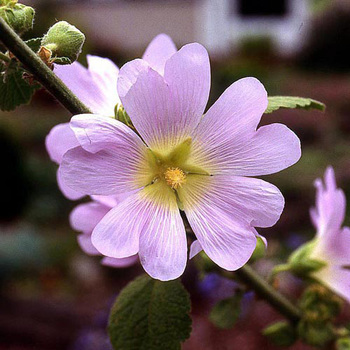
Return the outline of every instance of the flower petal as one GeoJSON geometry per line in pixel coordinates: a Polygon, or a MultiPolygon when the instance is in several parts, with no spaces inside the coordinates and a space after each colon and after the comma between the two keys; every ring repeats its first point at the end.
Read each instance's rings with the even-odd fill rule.
{"type": "Polygon", "coordinates": [[[205,176],[193,175],[187,177],[187,182],[179,191],[179,197],[184,207],[185,212],[189,222],[199,242],[203,249],[212,260],[221,267],[228,270],[235,270],[241,267],[248,261],[254,250],[256,245],[255,231],[246,220],[250,215],[236,208],[233,204],[234,202],[227,199],[224,193],[220,195],[216,193],[217,188],[214,184],[213,177],[205,176]]]}
{"type": "Polygon", "coordinates": [[[118,69],[113,62],[106,58],[88,55],[87,57],[89,65],[88,69],[76,62],[70,65],[55,65],[54,72],[69,88],[75,95],[95,113],[100,113],[107,116],[114,116],[114,108],[116,104],[120,102],[117,92],[117,87],[118,69]]]}
{"type": "Polygon", "coordinates": [[[146,148],[145,145],[136,133],[129,127],[117,120],[94,114],[82,114],[71,117],[70,125],[78,141],[83,148],[88,151],[94,153],[104,149],[112,147],[114,143],[122,147],[129,148],[131,153],[132,152],[136,154],[144,152],[146,148]]]}
{"type": "Polygon", "coordinates": [[[101,264],[107,266],[115,268],[125,268],[134,265],[138,260],[138,256],[136,255],[134,255],[129,257],[117,259],[117,258],[104,257],[101,262],[101,264]]]}
{"type": "Polygon", "coordinates": [[[198,240],[196,240],[191,244],[189,258],[191,259],[203,250],[203,249],[198,240]]]}
{"type": "Polygon", "coordinates": [[[59,124],[53,127],[47,136],[45,142],[47,151],[52,161],[57,162],[55,163],[60,164],[63,156],[68,150],[79,146],[79,143],[76,137],[69,124],[70,123],[62,123],[64,124],[59,124]]]}
{"type": "Polygon", "coordinates": [[[92,245],[91,238],[91,234],[86,234],[84,233],[77,236],[77,240],[80,247],[83,251],[85,253],[89,255],[101,255],[101,253],[92,245]]]}
{"type": "Polygon", "coordinates": [[[145,194],[144,201],[151,196],[152,200],[148,205],[148,219],[142,231],[140,238],[140,246],[139,255],[141,263],[146,272],[152,277],[164,281],[171,280],[179,277],[184,271],[187,259],[187,241],[185,229],[176,201],[176,197],[170,188],[165,185],[162,189],[162,184],[155,184],[145,188],[145,194]]]}
{"type": "MultiPolygon", "coordinates": [[[[260,118],[262,112],[265,108],[264,98],[258,94],[263,95],[262,87],[254,96],[246,99],[252,106],[257,100],[256,107],[249,107],[243,101],[241,105],[247,109],[246,117],[243,117],[244,110],[239,109],[236,116],[227,114],[226,104],[222,104],[222,111],[219,107],[212,113],[210,109],[196,130],[193,142],[193,153],[189,161],[203,168],[211,174],[218,174],[229,173],[235,175],[253,176],[271,174],[286,168],[297,162],[301,155],[300,141],[294,133],[283,124],[273,124],[260,127],[256,132],[254,129],[260,118]]],[[[220,102],[220,98],[213,107],[220,102]]]]}
{"type": "Polygon", "coordinates": [[[103,195],[105,196],[116,195],[135,190],[148,184],[150,175],[147,166],[146,155],[146,151],[139,153],[134,149],[129,148],[129,144],[125,143],[116,143],[108,149],[94,153],[87,152],[81,146],[68,151],[64,156],[59,170],[61,174],[64,185],[76,191],[90,195],[103,195]]]}
{"type": "Polygon", "coordinates": [[[325,187],[320,179],[315,180],[315,186],[317,190],[316,195],[316,207],[312,211],[312,219],[318,231],[317,236],[324,236],[322,240],[337,239],[337,233],[340,229],[345,217],[346,203],[346,199],[343,191],[336,186],[335,176],[333,168],[328,167],[325,173],[325,187]]]}
{"type": "Polygon", "coordinates": [[[62,174],[59,167],[59,169],[57,171],[57,180],[58,186],[61,191],[65,197],[71,200],[76,200],[80,199],[86,195],[86,193],[77,191],[74,189],[66,185],[66,184],[62,178],[62,174]]]}
{"type": "Polygon", "coordinates": [[[142,58],[144,60],[149,64],[152,69],[156,70],[159,74],[164,75],[164,67],[166,62],[171,56],[177,52],[176,46],[172,40],[168,35],[164,34],[159,34],[151,41],[146,50],[142,58]]]}
{"type": "Polygon", "coordinates": [[[336,266],[330,266],[322,269],[315,273],[314,273],[313,277],[319,280],[323,283],[329,288],[334,291],[348,302],[350,302],[350,270],[336,266]]]}
{"type": "Polygon", "coordinates": [[[75,207],[70,214],[70,224],[73,229],[90,235],[95,227],[108,212],[112,208],[93,201],[92,202],[81,204],[75,207]]]}
{"type": "Polygon", "coordinates": [[[272,173],[280,170],[296,162],[300,156],[300,143],[294,133],[284,126],[278,124],[261,127],[256,131],[257,126],[267,106],[267,94],[262,84],[256,78],[244,78],[231,85],[205,115],[194,132],[193,143],[193,153],[189,162],[205,169],[212,174],[216,174],[228,172],[234,175],[243,175],[252,176],[272,173]]]}
{"type": "Polygon", "coordinates": [[[185,46],[171,57],[166,63],[165,68],[164,79],[160,74],[149,67],[147,68],[138,60],[133,61],[122,67],[118,84],[118,89],[122,102],[134,125],[149,147],[159,152],[168,152],[174,147],[189,137],[199,121],[203,112],[208,98],[210,83],[210,73],[208,55],[204,48],[198,44],[194,44],[185,46]],[[134,77],[130,79],[129,71],[135,71],[134,77]]]}

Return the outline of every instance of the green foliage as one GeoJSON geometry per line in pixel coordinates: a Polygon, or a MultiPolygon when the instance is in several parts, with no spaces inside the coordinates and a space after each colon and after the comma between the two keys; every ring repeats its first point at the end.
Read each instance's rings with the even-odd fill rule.
{"type": "Polygon", "coordinates": [[[32,51],[37,52],[39,51],[41,44],[41,42],[42,38],[40,37],[38,38],[33,38],[26,41],[25,42],[30,48],[32,51]]]}
{"type": "Polygon", "coordinates": [[[109,326],[109,334],[113,347],[117,350],[177,350],[181,348],[181,343],[190,336],[191,328],[191,320],[189,316],[190,306],[190,301],[189,296],[179,280],[164,282],[153,279],[146,275],[142,275],[125,287],[118,297],[110,313],[109,326]]]}
{"type": "Polygon", "coordinates": [[[344,337],[339,339],[338,339],[336,343],[336,350],[350,350],[350,338],[348,337],[344,337]]]}
{"type": "Polygon", "coordinates": [[[66,64],[70,64],[76,60],[81,52],[83,45],[85,41],[85,35],[79,30],[74,26],[65,21],[60,21],[53,25],[44,36],[41,42],[42,47],[49,51],[50,55],[50,60],[55,63],[64,65],[66,64]]]}
{"type": "Polygon", "coordinates": [[[243,293],[237,291],[232,297],[219,301],[212,309],[209,317],[211,321],[216,327],[224,329],[228,329],[233,327],[237,321],[240,315],[241,309],[241,304],[243,293]]]}
{"type": "Polygon", "coordinates": [[[18,4],[16,0],[0,0],[0,15],[7,23],[9,25],[19,34],[21,34],[33,28],[33,24],[34,18],[35,13],[34,8],[20,4],[18,4]]]}
{"type": "Polygon", "coordinates": [[[291,346],[297,339],[297,335],[295,330],[293,326],[289,323],[285,321],[281,321],[270,325],[263,330],[263,335],[267,337],[273,343],[278,346],[291,346]]]}
{"type": "Polygon", "coordinates": [[[29,103],[33,94],[38,87],[38,85],[29,82],[23,78],[24,71],[20,69],[17,65],[10,62],[10,64],[4,64],[0,63],[0,109],[4,111],[10,111],[15,109],[18,105],[29,103]]]}
{"type": "Polygon", "coordinates": [[[321,111],[325,111],[325,105],[318,101],[309,98],[305,98],[288,96],[272,96],[268,98],[268,106],[265,113],[271,113],[281,108],[285,108],[292,109],[296,108],[308,110],[312,109],[316,109],[321,111]]]}
{"type": "Polygon", "coordinates": [[[323,347],[330,343],[334,338],[334,334],[332,324],[329,322],[315,321],[301,320],[298,325],[298,334],[300,337],[306,344],[317,347],[323,347]]]}

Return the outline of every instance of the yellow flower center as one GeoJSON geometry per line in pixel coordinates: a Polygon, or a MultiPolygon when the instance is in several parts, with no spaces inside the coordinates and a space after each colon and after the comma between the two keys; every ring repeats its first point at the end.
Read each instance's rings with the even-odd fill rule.
{"type": "Polygon", "coordinates": [[[183,185],[186,181],[186,176],[185,172],[181,169],[177,167],[168,167],[164,173],[164,177],[166,181],[166,182],[171,188],[176,190],[183,185]]]}

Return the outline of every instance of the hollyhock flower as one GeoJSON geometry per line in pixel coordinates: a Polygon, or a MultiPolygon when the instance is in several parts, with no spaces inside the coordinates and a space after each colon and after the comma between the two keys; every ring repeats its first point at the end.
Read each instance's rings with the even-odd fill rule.
{"type": "MultiPolygon", "coordinates": [[[[102,255],[91,243],[91,233],[95,227],[108,212],[111,209],[118,204],[122,199],[115,197],[91,196],[93,200],[87,203],[80,204],[74,208],[70,215],[70,223],[72,228],[82,233],[78,235],[78,242],[82,250],[89,255],[102,255]]],[[[138,261],[137,255],[120,259],[114,258],[104,257],[101,262],[103,265],[107,265],[113,267],[126,267],[132,265],[138,261]]]]}
{"type": "Polygon", "coordinates": [[[267,94],[261,83],[254,78],[241,79],[230,86],[203,116],[210,90],[210,68],[208,54],[200,44],[189,44],[166,58],[157,71],[147,61],[138,59],[128,63],[120,70],[118,81],[118,92],[123,105],[138,133],[116,120],[97,115],[86,114],[74,116],[70,123],[80,146],[65,153],[60,168],[64,183],[73,189],[93,195],[108,196],[134,192],[108,212],[92,232],[92,244],[105,256],[117,258],[127,257],[138,253],[143,267],[152,277],[162,280],[175,279],[183,273],[187,258],[187,242],[185,229],[179,209],[184,211],[198,240],[195,244],[195,250],[203,249],[212,260],[224,269],[236,270],[246,263],[256,246],[256,227],[270,227],[278,220],[284,205],[284,198],[276,187],[264,181],[250,177],[277,172],[295,163],[300,158],[300,144],[296,135],[285,126],[280,124],[257,127],[267,106],[267,94]]]}
{"type": "Polygon", "coordinates": [[[311,275],[313,277],[350,302],[350,227],[341,227],[345,217],[346,201],[344,193],[341,189],[337,188],[334,171],[332,167],[328,167],[325,173],[324,180],[324,184],[320,178],[315,181],[316,192],[316,207],[311,209],[310,213],[312,221],[317,231],[316,237],[311,246],[310,258],[325,264],[311,275]]]}

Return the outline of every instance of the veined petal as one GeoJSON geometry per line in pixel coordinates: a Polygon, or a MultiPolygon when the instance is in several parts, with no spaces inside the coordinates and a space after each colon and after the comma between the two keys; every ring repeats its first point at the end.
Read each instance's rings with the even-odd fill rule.
{"type": "Polygon", "coordinates": [[[317,279],[324,283],[327,287],[335,292],[342,297],[348,302],[350,302],[350,270],[336,266],[328,266],[323,268],[312,275],[317,279]]]}
{"type": "Polygon", "coordinates": [[[190,249],[189,258],[191,259],[203,250],[203,249],[198,240],[195,240],[191,245],[190,249]]]}
{"type": "Polygon", "coordinates": [[[243,266],[249,259],[255,248],[256,244],[255,230],[245,219],[250,216],[238,208],[234,207],[232,202],[226,202],[225,197],[221,198],[220,194],[216,193],[217,189],[214,184],[213,177],[205,176],[194,175],[188,176],[186,184],[178,191],[180,199],[184,207],[185,212],[189,222],[199,242],[203,249],[212,260],[221,267],[228,270],[235,270],[243,266]],[[240,217],[243,213],[244,217],[240,217]]]}
{"type": "Polygon", "coordinates": [[[168,186],[161,183],[157,183],[147,187],[143,191],[143,201],[148,203],[148,219],[142,231],[140,238],[140,246],[139,255],[141,263],[146,272],[152,277],[163,281],[170,280],[177,278],[182,274],[185,268],[187,259],[187,242],[185,228],[181,217],[179,211],[174,193],[168,186]]]}
{"type": "Polygon", "coordinates": [[[57,125],[53,127],[47,136],[45,142],[47,151],[52,161],[57,162],[55,163],[60,164],[63,156],[68,150],[79,146],[79,143],[74,133],[70,127],[69,123],[63,123],[57,125]]]}
{"type": "Polygon", "coordinates": [[[233,135],[231,139],[223,137],[218,143],[216,147],[204,143],[199,145],[198,141],[193,141],[193,155],[189,161],[198,166],[202,167],[212,174],[223,174],[228,173],[233,175],[246,176],[254,176],[271,174],[284,169],[292,165],[298,161],[301,155],[300,141],[294,133],[284,125],[280,124],[271,124],[261,127],[248,138],[243,140],[233,135]]]}
{"type": "Polygon", "coordinates": [[[85,253],[89,255],[101,255],[101,253],[92,245],[91,238],[91,233],[89,234],[84,233],[77,236],[77,240],[80,247],[83,251],[85,253]]]}
{"type": "Polygon", "coordinates": [[[325,187],[320,179],[315,180],[316,194],[316,208],[312,208],[312,218],[318,231],[317,236],[323,236],[323,240],[336,239],[337,233],[340,229],[345,217],[346,203],[346,199],[343,191],[336,186],[334,170],[330,167],[328,167],[325,173],[325,187]]]}
{"type": "Polygon", "coordinates": [[[138,260],[138,256],[136,255],[134,255],[129,257],[117,259],[117,258],[104,257],[101,262],[101,264],[107,266],[115,268],[125,268],[134,265],[138,260]]]}
{"type": "Polygon", "coordinates": [[[95,113],[99,113],[106,116],[114,116],[114,108],[116,104],[120,102],[117,91],[118,69],[110,59],[88,55],[87,58],[89,64],[89,68],[86,68],[76,61],[70,65],[55,65],[54,72],[69,88],[75,95],[95,113]]]}
{"type": "Polygon", "coordinates": [[[116,195],[133,191],[150,183],[150,172],[148,168],[146,149],[142,152],[138,150],[130,148],[127,143],[110,144],[110,148],[96,153],[91,153],[85,150],[81,147],[74,148],[65,153],[59,170],[61,174],[64,185],[76,191],[90,195],[116,195]]]}
{"type": "Polygon", "coordinates": [[[66,184],[62,178],[62,173],[61,175],[60,167],[57,171],[57,180],[58,186],[61,191],[65,197],[71,200],[76,200],[80,199],[86,195],[86,193],[84,192],[80,192],[66,185],[66,184]]]}
{"type": "Polygon", "coordinates": [[[164,77],[150,67],[146,68],[139,60],[131,61],[121,69],[118,84],[118,89],[123,105],[141,136],[150,148],[159,152],[168,152],[189,137],[199,121],[204,110],[209,93],[210,79],[209,61],[205,49],[197,43],[185,46],[171,57],[166,63],[164,77]],[[130,78],[130,72],[137,72],[130,78]]]}
{"type": "Polygon", "coordinates": [[[81,204],[75,207],[70,214],[70,224],[73,229],[84,233],[91,234],[95,227],[108,212],[112,208],[97,202],[91,201],[93,202],[85,203],[81,204]]]}
{"type": "Polygon", "coordinates": [[[119,146],[127,148],[135,154],[145,152],[145,145],[136,133],[130,128],[121,122],[111,118],[107,118],[103,116],[90,114],[81,114],[72,117],[70,125],[80,145],[87,151],[94,153],[107,148],[113,147],[113,143],[119,146]]]}
{"type": "Polygon", "coordinates": [[[96,248],[103,254],[110,257],[123,258],[135,254],[139,251],[140,261],[144,268],[152,277],[164,280],[177,278],[184,270],[187,257],[187,246],[185,230],[177,207],[176,198],[170,188],[161,183],[155,183],[132,195],[126,199],[108,213],[96,227],[92,235],[92,241],[96,248]]]}
{"type": "Polygon", "coordinates": [[[176,46],[172,40],[168,35],[164,34],[159,34],[151,41],[142,57],[143,61],[144,60],[155,70],[160,74],[164,76],[164,67],[166,62],[171,56],[177,52],[176,46]]]}

